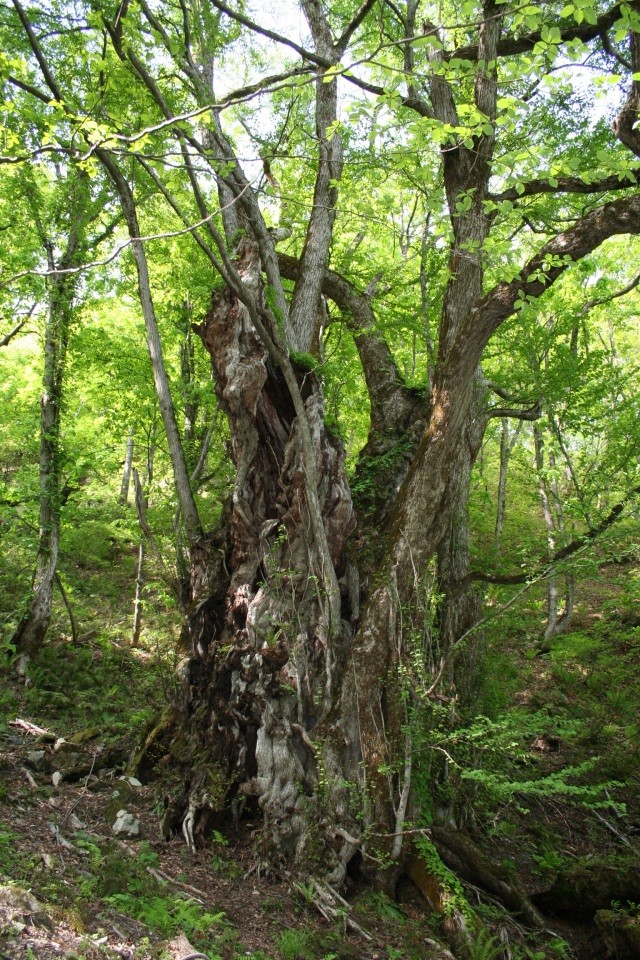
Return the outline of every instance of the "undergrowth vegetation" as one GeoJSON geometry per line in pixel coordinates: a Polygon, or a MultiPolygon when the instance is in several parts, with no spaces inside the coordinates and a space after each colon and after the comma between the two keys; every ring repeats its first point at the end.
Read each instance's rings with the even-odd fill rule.
{"type": "MultiPolygon", "coordinates": [[[[545,579],[522,588],[488,587],[487,617],[482,629],[483,664],[475,711],[468,715],[461,704],[451,725],[451,705],[413,698],[407,728],[412,740],[415,788],[422,805],[421,820],[406,823],[406,830],[428,830],[436,809],[452,802],[472,812],[472,829],[506,882],[521,884],[558,923],[591,923],[597,913],[600,925],[638,922],[633,857],[640,820],[638,685],[640,681],[639,568],[628,554],[628,531],[599,545],[578,563],[574,619],[569,628],[543,645],[545,579]]],[[[129,522],[94,503],[91,524],[66,537],[64,586],[80,631],[75,641],[70,637],[68,608],[57,594],[51,633],[25,684],[6,683],[0,692],[0,734],[9,739],[14,731],[7,723],[18,715],[83,748],[126,742],[128,757],[176,693],[178,611],[153,565],[144,590],[144,629],[138,646],[130,645],[132,561],[137,535],[129,522]]],[[[292,927],[281,900],[263,897],[266,947],[246,949],[242,927],[224,905],[204,904],[188,892],[163,881],[157,844],[138,841],[134,858],[107,835],[77,829],[73,841],[78,861],[59,870],[65,853],[46,857],[12,824],[0,830],[0,881],[34,891],[55,921],[66,922],[86,940],[86,957],[93,957],[100,930],[132,922],[139,957],[163,958],[164,945],[181,932],[212,960],[247,957],[257,960],[335,960],[352,956],[343,929],[319,928],[306,901],[295,907],[303,922],[292,927]]],[[[384,929],[384,960],[423,960],[425,937],[442,938],[448,910],[461,912],[474,933],[467,951],[468,960],[504,960],[507,940],[512,960],[568,960],[574,956],[571,925],[544,936],[527,931],[495,903],[480,897],[444,863],[427,832],[415,839],[415,849],[443,892],[444,913],[425,917],[423,904],[410,883],[397,901],[377,892],[353,889],[356,915],[364,927],[384,929]]],[[[210,838],[205,868],[234,889],[250,883],[227,838],[216,828],[210,838]]],[[[0,803],[31,809],[56,798],[49,782],[40,782],[36,791],[17,787],[5,770],[0,772],[0,803]]],[[[2,577],[2,607],[8,628],[21,575],[19,550],[11,548],[2,577]]],[[[163,783],[152,788],[146,803],[153,816],[163,813],[163,783]]],[[[540,545],[536,535],[522,541],[520,555],[532,564],[540,545]]],[[[191,868],[186,860],[180,876],[188,883],[191,868]]],[[[420,688],[419,671],[410,679],[414,690],[420,688]]]]}

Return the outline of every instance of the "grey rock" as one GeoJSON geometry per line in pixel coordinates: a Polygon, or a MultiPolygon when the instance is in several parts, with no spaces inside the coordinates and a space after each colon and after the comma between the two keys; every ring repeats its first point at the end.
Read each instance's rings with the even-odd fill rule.
{"type": "Polygon", "coordinates": [[[26,760],[25,761],[27,766],[37,771],[45,771],[47,764],[45,751],[29,751],[26,756],[26,760]]]}
{"type": "Polygon", "coordinates": [[[112,826],[112,832],[117,836],[122,836],[135,837],[140,835],[140,821],[123,808],[117,812],[115,821],[112,826]]]}
{"type": "Polygon", "coordinates": [[[142,783],[136,778],[132,776],[122,776],[118,778],[118,779],[126,783],[131,787],[138,788],[142,787],[142,783]]]}

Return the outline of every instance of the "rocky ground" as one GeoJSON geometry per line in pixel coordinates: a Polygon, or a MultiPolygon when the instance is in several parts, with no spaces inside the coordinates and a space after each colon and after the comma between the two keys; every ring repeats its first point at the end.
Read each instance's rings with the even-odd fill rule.
{"type": "Polygon", "coordinates": [[[206,960],[248,958],[253,960],[357,957],[369,960],[415,956],[434,958],[452,956],[438,945],[422,904],[395,905],[380,895],[372,895],[359,906],[342,908],[338,921],[326,922],[312,903],[315,894],[270,871],[254,857],[251,831],[244,831],[242,837],[215,834],[209,849],[190,854],[182,837],[162,841],[157,789],[143,785],[102,763],[100,738],[80,744],[60,743],[54,732],[18,720],[10,725],[0,741],[0,781],[2,785],[0,840],[0,957],[4,960],[93,960],[99,958],[127,960],[181,960],[199,951],[206,960]]]}

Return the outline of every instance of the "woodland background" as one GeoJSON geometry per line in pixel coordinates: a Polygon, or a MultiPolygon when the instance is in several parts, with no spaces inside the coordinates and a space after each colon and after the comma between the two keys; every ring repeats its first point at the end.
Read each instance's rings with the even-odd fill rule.
{"type": "Polygon", "coordinates": [[[0,619],[3,668],[0,863],[5,890],[0,948],[13,957],[168,956],[180,931],[209,956],[302,957],[600,958],[640,956],[638,718],[639,196],[640,6],[635,3],[305,2],[267,10],[262,3],[45,3],[33,7],[0,3],[2,103],[0,165],[0,619]],[[112,835],[114,803],[140,816],[143,838],[136,857],[112,835]],[[245,902],[256,894],[261,906],[246,919],[245,902]],[[117,786],[126,773],[143,786],[117,786]]]}

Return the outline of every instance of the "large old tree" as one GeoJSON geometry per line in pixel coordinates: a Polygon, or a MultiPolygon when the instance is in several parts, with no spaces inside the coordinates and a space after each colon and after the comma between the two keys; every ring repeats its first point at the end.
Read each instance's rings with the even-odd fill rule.
{"type": "MultiPolygon", "coordinates": [[[[481,372],[483,352],[504,321],[525,310],[530,323],[558,280],[613,235],[640,233],[640,194],[636,191],[640,49],[638,3],[506,4],[308,0],[286,6],[290,22],[279,30],[261,4],[92,0],[69,11],[45,4],[31,9],[14,0],[2,10],[4,29],[21,56],[6,65],[5,98],[39,105],[48,140],[15,146],[15,162],[56,149],[96,177],[108,177],[130,233],[149,346],[191,557],[182,696],[171,723],[160,730],[183,777],[168,815],[194,845],[222,812],[261,812],[269,852],[341,882],[349,864],[366,870],[397,869],[403,855],[403,827],[435,816],[449,825],[465,815],[456,800],[430,800],[412,779],[416,743],[434,705],[451,719],[473,704],[481,603],[470,574],[467,505],[471,469],[491,415],[535,418],[539,407],[497,386],[498,400],[481,372]],[[211,359],[219,405],[228,417],[236,476],[232,495],[215,530],[203,531],[189,483],[159,341],[149,269],[154,246],[144,243],[144,204],[149,196],[172,212],[172,225],[212,267],[213,300],[196,328],[211,359]],[[349,484],[344,443],[327,413],[323,369],[326,345],[342,324],[355,345],[370,405],[370,429],[349,484]],[[584,62],[604,76],[617,73],[615,123],[592,108],[584,62]],[[412,353],[389,319],[401,292],[415,316],[412,353]],[[69,16],[69,32],[55,30],[52,21],[69,16]],[[400,234],[395,261],[385,237],[400,234]],[[392,185],[385,211],[384,179],[392,185]]],[[[447,769],[432,764],[433,790],[447,769]]]]}

